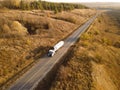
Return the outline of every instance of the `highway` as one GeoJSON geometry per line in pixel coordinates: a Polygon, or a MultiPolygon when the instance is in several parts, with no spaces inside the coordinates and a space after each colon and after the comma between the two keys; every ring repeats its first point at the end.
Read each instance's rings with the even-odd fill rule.
{"type": "Polygon", "coordinates": [[[28,71],[22,76],[21,77],[20,79],[16,80],[16,82],[7,90],[32,90],[36,89],[36,87],[39,83],[39,82],[43,80],[51,70],[52,69],[53,69],[55,65],[59,62],[60,62],[61,58],[65,55],[63,54],[66,54],[70,47],[75,44],[76,40],[77,41],[81,34],[85,32],[95,19],[98,15],[97,13],[94,17],[90,18],[90,20],[89,20],[83,25],[75,31],[67,38],[64,41],[65,43],[63,47],[59,49],[53,57],[48,57],[46,54],[44,57],[40,58],[39,62],[37,63],[28,71]]]}

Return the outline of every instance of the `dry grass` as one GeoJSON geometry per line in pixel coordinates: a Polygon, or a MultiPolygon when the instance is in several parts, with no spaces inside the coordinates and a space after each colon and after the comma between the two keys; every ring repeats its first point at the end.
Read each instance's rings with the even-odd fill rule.
{"type": "Polygon", "coordinates": [[[94,15],[95,11],[96,10],[87,9],[89,10],[84,9],[80,10],[81,9],[77,9],[75,10],[74,10],[70,12],[64,12],[60,13],[55,16],[51,16],[54,18],[59,20],[63,20],[71,23],[80,25],[84,23],[86,21],[93,15],[94,15]],[[84,18],[85,16],[86,18],[87,19],[84,18]]]}
{"type": "MultiPolygon", "coordinates": [[[[83,23],[78,24],[67,22],[63,20],[57,20],[50,17],[55,17],[57,16],[53,13],[55,12],[48,11],[44,11],[44,12],[39,10],[29,11],[10,10],[5,10],[7,11],[0,10],[0,78],[0,83],[1,85],[7,81],[10,78],[15,75],[19,72],[30,64],[37,61],[41,56],[47,52],[49,48],[53,46],[57,41],[64,38],[75,30],[78,26],[82,24],[83,23]]],[[[75,14],[75,16],[83,18],[85,20],[89,17],[83,16],[78,16],[75,14]]],[[[91,15],[92,15],[96,12],[94,11],[90,13],[88,14],[91,15]]],[[[68,15],[72,13],[73,12],[65,12],[69,14],[68,15]]],[[[74,17],[74,14],[72,14],[73,15],[74,17]]]]}
{"type": "Polygon", "coordinates": [[[91,90],[89,89],[96,90],[119,90],[120,86],[119,87],[120,83],[120,61],[119,56],[120,58],[120,49],[119,47],[120,37],[118,33],[119,33],[119,27],[120,13],[117,12],[119,11],[110,11],[112,12],[107,12],[107,14],[103,14],[97,18],[88,32],[83,35],[82,36],[76,45],[76,46],[73,51],[72,57],[68,60],[68,62],[61,66],[61,67],[58,71],[57,75],[54,82],[52,83],[51,90],[75,90],[91,90]],[[106,31],[107,29],[107,33],[106,31]]]}

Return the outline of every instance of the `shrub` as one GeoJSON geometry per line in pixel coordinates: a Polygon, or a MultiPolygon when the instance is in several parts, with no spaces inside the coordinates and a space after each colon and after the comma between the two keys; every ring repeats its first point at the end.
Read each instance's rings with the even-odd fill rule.
{"type": "Polygon", "coordinates": [[[11,31],[10,27],[6,24],[5,24],[1,27],[0,32],[0,38],[9,37],[10,37],[11,31]]]}
{"type": "Polygon", "coordinates": [[[54,17],[54,19],[56,19],[65,21],[70,22],[76,24],[77,23],[75,18],[73,17],[67,17],[69,18],[61,17],[54,17]]]}
{"type": "Polygon", "coordinates": [[[48,29],[52,29],[54,25],[50,22],[48,22],[48,29]]]}
{"type": "Polygon", "coordinates": [[[98,22],[101,23],[101,19],[98,19],[98,22]]]}
{"type": "Polygon", "coordinates": [[[99,35],[100,33],[101,32],[97,29],[94,30],[94,35],[99,35]]]}
{"type": "Polygon", "coordinates": [[[3,8],[2,4],[0,2],[0,8],[3,8]]]}
{"type": "Polygon", "coordinates": [[[105,29],[105,32],[109,32],[109,29],[105,29]]]}
{"type": "Polygon", "coordinates": [[[89,40],[91,38],[90,34],[86,33],[84,33],[81,37],[80,39],[83,40],[89,40]]]}
{"type": "Polygon", "coordinates": [[[102,43],[103,44],[107,45],[111,45],[112,43],[110,40],[110,39],[104,37],[104,38],[101,39],[102,43]]]}
{"type": "Polygon", "coordinates": [[[93,61],[99,64],[103,63],[102,62],[102,56],[101,56],[97,53],[96,52],[95,59],[94,57],[93,61]]]}
{"type": "Polygon", "coordinates": [[[22,24],[17,21],[13,21],[12,25],[11,23],[11,28],[12,32],[18,33],[22,35],[26,35],[28,32],[27,31],[27,27],[26,29],[23,25],[22,27],[22,24]]]}
{"type": "Polygon", "coordinates": [[[5,33],[10,33],[11,32],[10,27],[6,24],[5,23],[2,27],[2,32],[5,33]]]}
{"type": "Polygon", "coordinates": [[[87,47],[91,44],[87,41],[84,41],[80,44],[84,47],[87,47]]]}
{"type": "Polygon", "coordinates": [[[8,8],[19,8],[20,6],[21,0],[3,0],[3,5],[8,8]]]}
{"type": "Polygon", "coordinates": [[[120,42],[115,42],[114,47],[119,48],[120,48],[120,42]]]}
{"type": "Polygon", "coordinates": [[[70,17],[66,20],[68,21],[75,24],[77,23],[75,18],[74,17],[70,17]]]}

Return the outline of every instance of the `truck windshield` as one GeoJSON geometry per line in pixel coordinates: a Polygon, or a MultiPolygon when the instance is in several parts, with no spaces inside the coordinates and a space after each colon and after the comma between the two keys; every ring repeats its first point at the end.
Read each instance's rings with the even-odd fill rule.
{"type": "Polygon", "coordinates": [[[50,51],[48,52],[48,56],[52,56],[52,53],[54,52],[50,51]]]}

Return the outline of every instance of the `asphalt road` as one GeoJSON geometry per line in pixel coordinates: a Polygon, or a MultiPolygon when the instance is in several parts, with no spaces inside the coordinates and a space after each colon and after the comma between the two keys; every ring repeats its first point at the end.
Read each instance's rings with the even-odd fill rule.
{"type": "Polygon", "coordinates": [[[54,66],[55,65],[57,65],[55,64],[59,62],[59,61],[69,49],[78,39],[82,33],[86,31],[87,29],[95,19],[98,15],[96,15],[89,20],[83,25],[72,34],[66,39],[64,41],[65,43],[63,47],[59,49],[53,57],[47,57],[47,55],[46,55],[42,58],[40,58],[39,62],[28,71],[19,79],[8,89],[11,90],[34,90],[35,88],[38,84],[49,72],[54,66]]]}

